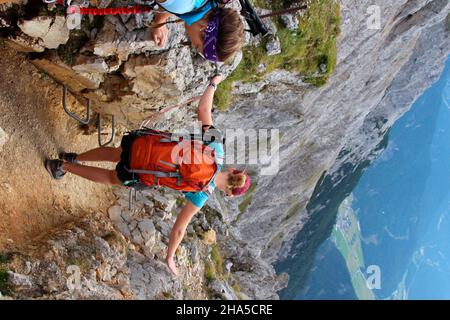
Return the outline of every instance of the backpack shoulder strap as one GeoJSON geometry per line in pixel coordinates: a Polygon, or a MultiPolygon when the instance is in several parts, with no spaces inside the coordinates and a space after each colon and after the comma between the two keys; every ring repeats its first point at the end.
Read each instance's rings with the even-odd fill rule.
{"type": "Polygon", "coordinates": [[[133,134],[137,136],[147,136],[145,135],[159,136],[166,137],[171,135],[171,133],[169,132],[165,132],[152,129],[145,127],[142,128],[128,132],[129,134],[133,134]]]}
{"type": "MultiPolygon", "coordinates": [[[[210,144],[214,142],[219,142],[223,144],[224,144],[225,141],[223,133],[218,129],[213,126],[209,125],[203,125],[202,127],[202,131],[201,140],[204,144],[208,146],[210,144]]],[[[195,140],[199,140],[197,135],[192,135],[192,139],[195,140]]]]}
{"type": "Polygon", "coordinates": [[[210,196],[212,193],[211,185],[214,180],[219,172],[221,171],[222,165],[220,165],[216,163],[217,167],[215,172],[212,177],[209,181],[202,189],[202,191],[208,193],[210,196]]]}

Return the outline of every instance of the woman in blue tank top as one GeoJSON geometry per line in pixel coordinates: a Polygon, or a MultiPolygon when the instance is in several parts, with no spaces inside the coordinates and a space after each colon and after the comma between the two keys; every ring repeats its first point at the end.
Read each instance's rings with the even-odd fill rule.
{"type": "Polygon", "coordinates": [[[229,8],[225,8],[216,1],[206,0],[157,0],[158,4],[167,12],[160,12],[155,15],[152,31],[152,40],[160,47],[164,47],[168,36],[168,29],[164,24],[167,20],[173,14],[180,18],[184,21],[186,30],[192,45],[196,50],[206,58],[214,62],[219,61],[223,62],[228,60],[232,57],[241,49],[244,39],[244,26],[240,14],[234,10],[229,8]]]}

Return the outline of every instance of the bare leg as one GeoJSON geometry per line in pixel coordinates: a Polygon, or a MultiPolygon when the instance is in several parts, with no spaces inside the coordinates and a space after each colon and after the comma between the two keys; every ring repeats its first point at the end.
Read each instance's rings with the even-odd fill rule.
{"type": "Polygon", "coordinates": [[[116,170],[111,170],[100,168],[87,166],[76,164],[69,163],[65,163],[61,166],[63,170],[71,173],[94,182],[110,185],[118,185],[123,186],[122,182],[118,179],[116,170]]]}
{"type": "Polygon", "coordinates": [[[93,149],[83,153],[77,155],[76,159],[83,162],[87,161],[98,162],[106,161],[109,162],[113,162],[117,163],[121,160],[120,157],[122,152],[122,148],[120,147],[116,148],[110,147],[98,147],[100,148],[93,149]]]}

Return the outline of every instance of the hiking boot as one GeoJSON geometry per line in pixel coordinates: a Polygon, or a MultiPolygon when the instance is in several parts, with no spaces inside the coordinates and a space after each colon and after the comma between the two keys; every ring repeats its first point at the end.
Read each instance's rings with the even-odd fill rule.
{"type": "Polygon", "coordinates": [[[63,162],[62,160],[54,159],[53,160],[47,159],[45,162],[45,167],[46,169],[52,177],[53,179],[58,180],[62,178],[66,173],[62,168],[63,162]]]}
{"type": "Polygon", "coordinates": [[[61,152],[59,155],[59,159],[67,162],[76,164],[80,164],[80,161],[76,160],[77,154],[75,153],[71,153],[61,152]]]}

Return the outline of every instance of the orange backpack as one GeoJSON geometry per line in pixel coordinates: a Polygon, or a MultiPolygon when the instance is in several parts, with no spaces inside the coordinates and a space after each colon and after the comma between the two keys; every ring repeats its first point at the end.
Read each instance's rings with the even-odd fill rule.
{"type": "Polygon", "coordinates": [[[129,172],[138,174],[139,181],[148,186],[164,186],[176,190],[191,192],[209,191],[210,184],[220,170],[222,159],[216,157],[214,149],[210,147],[201,140],[197,140],[189,139],[185,141],[182,137],[169,133],[147,129],[134,132],[137,137],[133,140],[130,157],[130,168],[126,168],[129,172]]]}

